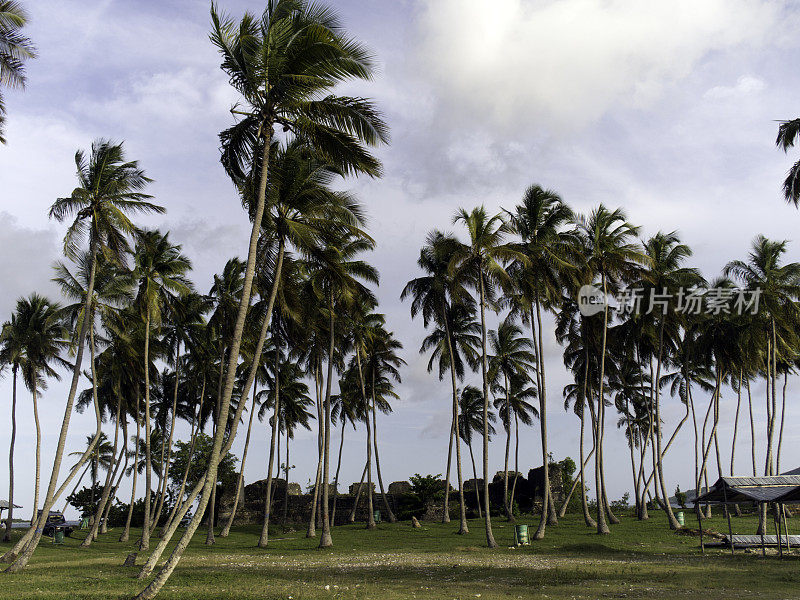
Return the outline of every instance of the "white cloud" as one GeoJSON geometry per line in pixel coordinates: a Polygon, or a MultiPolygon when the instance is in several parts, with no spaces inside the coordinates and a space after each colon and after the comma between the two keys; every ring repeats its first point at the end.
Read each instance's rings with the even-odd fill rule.
{"type": "Polygon", "coordinates": [[[716,86],[705,92],[704,97],[710,99],[725,99],[737,97],[753,95],[762,91],[766,87],[762,79],[748,75],[740,76],[734,86],[716,86]]]}
{"type": "Polygon", "coordinates": [[[420,37],[419,56],[449,110],[472,120],[487,120],[493,125],[507,127],[525,123],[571,130],[592,122],[616,105],[643,107],[659,96],[665,85],[685,77],[707,53],[761,41],[776,19],[778,6],[758,0],[676,0],[668,2],[642,2],[638,0],[573,0],[569,2],[514,0],[425,0],[418,23],[420,37]]]}

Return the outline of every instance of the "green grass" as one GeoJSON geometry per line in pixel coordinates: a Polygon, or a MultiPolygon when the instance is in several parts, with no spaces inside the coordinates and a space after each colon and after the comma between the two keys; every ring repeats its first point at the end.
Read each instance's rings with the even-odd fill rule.
{"type": "MultiPolygon", "coordinates": [[[[418,531],[407,523],[381,524],[376,531],[367,531],[361,526],[334,527],[334,548],[323,551],[316,548],[317,539],[306,539],[303,531],[284,533],[275,528],[268,550],[256,549],[258,527],[239,528],[210,548],[204,545],[205,532],[199,532],[160,597],[166,599],[280,599],[307,600],[344,598],[394,600],[417,598],[429,600],[524,598],[574,599],[605,598],[699,598],[703,600],[751,598],[800,598],[800,555],[761,558],[760,554],[711,550],[701,557],[696,537],[672,534],[659,513],[645,523],[628,517],[607,536],[598,536],[584,527],[579,515],[568,515],[558,527],[549,528],[545,539],[519,549],[512,549],[513,527],[498,518],[493,529],[500,548],[491,551],[484,547],[483,521],[471,521],[469,536],[454,535],[457,526],[427,523],[418,531]]],[[[45,538],[25,572],[0,579],[0,599],[129,598],[143,585],[133,578],[137,570],[120,566],[135,544],[118,544],[119,531],[110,531],[88,549],[79,548],[81,532],[61,546],[54,546],[45,538]]],[[[734,519],[735,532],[754,531],[753,518],[734,519]]],[[[726,522],[718,516],[705,527],[726,532],[726,522]]],[[[522,523],[534,524],[534,519],[521,519],[522,523]]]]}

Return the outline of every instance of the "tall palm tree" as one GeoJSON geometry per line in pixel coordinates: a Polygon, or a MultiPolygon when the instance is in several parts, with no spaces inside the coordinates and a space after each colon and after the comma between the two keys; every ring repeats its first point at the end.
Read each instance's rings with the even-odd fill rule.
{"type": "Polygon", "coordinates": [[[137,303],[145,325],[145,333],[143,354],[145,403],[145,490],[144,519],[140,549],[148,549],[151,530],[151,489],[152,465],[150,431],[151,433],[151,404],[150,349],[151,327],[161,325],[163,309],[175,295],[189,294],[190,284],[186,276],[191,267],[191,262],[181,252],[181,246],[170,243],[168,234],[146,230],[139,233],[136,245],[134,259],[134,276],[138,282],[137,303]]]}
{"type": "Polygon", "coordinates": [[[653,298],[657,295],[667,296],[660,310],[652,310],[651,315],[657,322],[658,339],[656,350],[656,369],[655,376],[651,382],[651,401],[654,410],[655,432],[655,448],[657,484],[665,501],[664,509],[671,529],[678,529],[680,526],[670,506],[668,489],[665,485],[662,462],[663,452],[660,400],[660,383],[663,363],[671,357],[671,349],[677,346],[679,322],[672,300],[682,292],[704,283],[697,269],[683,266],[684,262],[693,254],[687,245],[681,243],[675,232],[667,233],[660,232],[647,240],[644,246],[644,250],[649,260],[642,274],[645,290],[652,290],[653,298]]]}
{"type": "Polygon", "coordinates": [[[35,293],[26,298],[18,301],[16,313],[18,319],[25,324],[26,331],[25,348],[25,361],[22,367],[23,378],[26,386],[32,394],[32,401],[36,438],[34,484],[34,514],[39,502],[41,455],[41,431],[38,408],[38,392],[47,388],[47,379],[52,378],[60,381],[60,374],[52,367],[59,366],[67,368],[71,366],[63,357],[69,345],[69,340],[63,317],[61,305],[35,293]]]}
{"type": "MultiPolygon", "coordinates": [[[[482,503],[478,483],[477,473],[472,445],[473,434],[478,433],[483,436],[485,420],[488,420],[488,432],[490,436],[496,433],[493,424],[496,420],[496,414],[491,411],[484,413],[484,400],[480,389],[470,385],[466,385],[459,395],[459,434],[466,444],[469,450],[473,473],[473,479],[475,486],[476,502],[480,519],[482,511],[482,503]]],[[[484,504],[484,508],[488,511],[488,504],[484,504]]]]}
{"type": "MultiPolygon", "coordinates": [[[[102,253],[107,261],[121,264],[128,245],[125,237],[134,234],[135,227],[128,215],[139,213],[163,213],[165,209],[147,201],[149,196],[142,191],[149,181],[136,161],[127,161],[122,145],[103,140],[94,141],[89,157],[81,150],[75,156],[79,184],[69,197],[57,199],[51,207],[49,215],[60,222],[72,218],[64,239],[64,250],[69,259],[78,256],[83,241],[88,240],[90,270],[84,304],[83,315],[91,315],[98,253],[102,253]]],[[[3,558],[7,560],[15,557],[7,572],[17,572],[27,565],[40,539],[47,515],[56,499],[57,484],[81,369],[85,342],[92,327],[89,319],[84,318],[75,326],[79,333],[75,336],[76,354],[72,377],[54,458],[52,471],[41,514],[37,522],[3,558]]],[[[62,488],[70,482],[90,454],[89,448],[67,477],[62,488]]]]}
{"type": "MultiPolygon", "coordinates": [[[[387,141],[387,128],[370,101],[337,96],[330,93],[338,83],[354,79],[370,79],[373,68],[371,58],[360,44],[346,35],[333,10],[301,0],[277,0],[268,4],[260,19],[246,13],[239,23],[219,13],[212,5],[212,41],[222,55],[222,69],[228,74],[230,83],[242,97],[243,106],[234,110],[243,119],[221,134],[223,165],[236,184],[242,186],[248,179],[259,182],[251,217],[253,224],[249,244],[245,282],[230,351],[229,364],[222,400],[221,422],[227,422],[228,402],[233,391],[236,363],[250,295],[265,204],[274,131],[277,126],[305,140],[323,155],[326,161],[346,173],[380,174],[380,163],[364,148],[387,141]]],[[[177,546],[156,577],[136,598],[143,599],[153,598],[171,574],[194,533],[210,497],[211,487],[205,484],[198,509],[177,546]]],[[[215,480],[223,442],[221,428],[215,437],[208,469],[208,482],[215,480]]],[[[150,574],[166,545],[161,543],[141,570],[140,577],[150,574]]],[[[232,444],[241,412],[237,411],[228,440],[232,444]]],[[[171,526],[161,541],[170,539],[175,530],[171,526]]],[[[244,398],[250,393],[246,384],[241,392],[244,398]]],[[[264,317],[268,324],[272,316],[269,308],[264,317]]],[[[254,364],[258,364],[260,351],[255,353],[254,364]]]]}
{"type": "Polygon", "coordinates": [[[457,381],[464,377],[464,357],[472,368],[477,367],[480,326],[474,319],[474,301],[468,293],[456,284],[449,267],[458,242],[453,237],[436,230],[428,234],[417,263],[425,274],[408,282],[401,295],[401,299],[412,296],[411,314],[413,319],[418,313],[422,315],[424,326],[435,325],[435,329],[423,342],[419,352],[433,351],[427,368],[430,373],[437,357],[439,361],[439,379],[443,379],[446,372],[450,371],[452,390],[452,413],[445,484],[445,494],[443,520],[449,521],[449,482],[452,447],[455,440],[460,516],[459,534],[469,533],[464,498],[461,453],[457,381]]]}
{"type": "MultiPolygon", "coordinates": [[[[615,289],[622,281],[634,279],[638,272],[638,265],[647,263],[647,257],[633,240],[638,232],[638,228],[629,223],[622,209],[610,210],[601,204],[598,208],[594,209],[588,217],[578,215],[576,222],[581,248],[588,271],[592,273],[594,278],[599,278],[603,294],[607,297],[610,290],[615,289]]],[[[608,303],[605,302],[603,312],[602,342],[600,352],[599,387],[597,409],[597,420],[595,436],[595,476],[597,503],[597,534],[610,534],[605,515],[607,509],[604,499],[603,448],[605,405],[604,387],[608,329],[609,325],[608,303]]]]}
{"type": "MultiPolygon", "coordinates": [[[[24,62],[35,57],[35,50],[31,41],[21,33],[22,28],[28,23],[28,15],[21,3],[14,0],[0,0],[0,87],[23,88],[26,82],[24,62]]],[[[6,110],[2,93],[0,90],[0,143],[6,143],[4,136],[4,129],[6,110]]]]}
{"type": "MultiPolygon", "coordinates": [[[[512,395],[511,382],[516,379],[525,380],[535,361],[532,341],[522,336],[522,329],[516,324],[513,317],[509,316],[499,324],[497,330],[489,330],[489,340],[490,350],[488,375],[495,389],[499,394],[495,401],[495,408],[499,408],[499,412],[506,434],[506,444],[505,449],[503,507],[509,520],[514,520],[509,494],[508,481],[508,469],[512,428],[511,421],[515,417],[514,404],[515,399],[512,395]]],[[[515,470],[515,481],[517,475],[515,470]]]]}
{"type": "Polygon", "coordinates": [[[533,184],[526,191],[521,204],[509,215],[512,226],[521,241],[519,249],[525,256],[526,261],[516,261],[510,269],[514,277],[517,289],[517,298],[511,301],[513,311],[519,313],[523,320],[530,322],[535,361],[536,383],[538,391],[544,482],[542,509],[539,524],[533,537],[538,540],[544,537],[548,518],[557,523],[555,509],[551,503],[551,498],[548,457],[547,408],[547,391],[541,316],[542,310],[557,310],[562,300],[565,275],[570,275],[575,261],[574,232],[564,230],[574,215],[556,192],[533,184]]]}
{"type": "Polygon", "coordinates": [[[515,260],[525,261],[524,256],[505,243],[505,237],[511,230],[509,224],[504,221],[501,215],[489,216],[483,206],[474,209],[470,212],[460,208],[453,219],[453,223],[463,223],[467,229],[469,237],[468,243],[459,245],[454,254],[451,267],[457,278],[475,289],[478,294],[481,326],[481,371],[483,387],[484,416],[483,447],[483,470],[484,478],[483,489],[485,509],[485,528],[487,545],[491,548],[497,547],[492,531],[489,504],[489,462],[488,458],[489,438],[489,380],[488,373],[486,309],[492,300],[498,287],[510,288],[511,280],[502,264],[515,260]]]}

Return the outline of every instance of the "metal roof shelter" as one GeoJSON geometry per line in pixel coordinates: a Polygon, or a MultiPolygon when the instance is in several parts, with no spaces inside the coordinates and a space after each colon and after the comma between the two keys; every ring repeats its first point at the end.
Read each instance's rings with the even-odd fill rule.
{"type": "MultiPolygon", "coordinates": [[[[708,492],[698,497],[694,502],[695,506],[713,504],[723,505],[745,503],[755,503],[760,507],[766,504],[773,504],[775,509],[774,514],[777,546],[782,557],[783,551],[781,524],[786,532],[784,538],[788,550],[794,536],[790,536],[784,515],[783,504],[800,504],[800,472],[796,470],[788,474],[773,476],[751,477],[721,477],[708,492]]],[[[733,553],[736,545],[751,545],[748,539],[755,536],[733,536],[730,513],[726,510],[729,534],[727,539],[733,553]]],[[[766,553],[766,537],[762,531],[760,537],[762,553],[766,553]]],[[[700,536],[701,550],[704,551],[702,523],[700,521],[700,536]]],[[[698,510],[698,521],[700,516],[698,510]]]]}
{"type": "MultiPolygon", "coordinates": [[[[0,500],[0,511],[5,510],[9,508],[9,502],[6,500],[0,500]]],[[[21,506],[14,504],[14,508],[21,508],[21,506]]]]}

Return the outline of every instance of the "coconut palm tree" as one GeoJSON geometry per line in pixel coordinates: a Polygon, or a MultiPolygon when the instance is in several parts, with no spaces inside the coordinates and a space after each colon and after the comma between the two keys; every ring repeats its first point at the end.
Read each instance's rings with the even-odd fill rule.
{"type": "MultiPolygon", "coordinates": [[[[609,291],[616,289],[621,282],[632,280],[638,273],[638,265],[647,263],[648,259],[637,244],[633,241],[639,229],[629,223],[622,209],[610,210],[601,204],[598,208],[594,209],[588,217],[578,215],[576,222],[580,244],[587,270],[599,279],[604,296],[608,297],[609,291]]],[[[595,450],[595,476],[597,503],[597,534],[610,534],[605,515],[607,508],[604,501],[603,442],[605,419],[605,401],[604,390],[607,341],[609,322],[608,303],[604,303],[602,339],[600,351],[599,388],[598,394],[595,450]]]]}
{"type": "MultiPolygon", "coordinates": [[[[0,87],[17,88],[24,88],[26,80],[24,62],[35,57],[35,50],[32,42],[20,32],[28,21],[28,15],[21,3],[14,0],[0,0],[0,87]]],[[[6,111],[2,92],[0,90],[0,143],[5,144],[4,129],[6,111]]]]}
{"type": "MultiPolygon", "coordinates": [[[[497,418],[494,412],[490,411],[484,413],[484,402],[482,392],[476,386],[466,385],[459,395],[459,434],[468,447],[472,466],[478,512],[480,519],[482,511],[482,505],[472,444],[473,434],[478,433],[483,436],[484,429],[488,429],[489,436],[496,434],[493,424],[497,418]],[[484,428],[484,424],[488,419],[488,428],[484,428]]],[[[483,507],[488,511],[488,504],[483,507]]]]}
{"type": "MultiPolygon", "coordinates": [[[[236,363],[250,295],[265,204],[274,131],[276,125],[300,138],[322,154],[326,161],[345,173],[364,173],[374,176],[380,175],[380,162],[365,149],[387,140],[387,128],[369,100],[340,97],[330,93],[338,83],[354,79],[368,79],[372,72],[372,60],[360,44],[346,36],[334,11],[302,0],[277,0],[268,4],[260,19],[246,13],[239,23],[219,13],[212,5],[212,41],[222,55],[222,69],[228,74],[230,83],[242,97],[243,104],[233,111],[243,119],[221,134],[223,166],[236,184],[242,186],[247,180],[258,181],[253,210],[245,282],[230,351],[228,370],[222,398],[221,422],[227,422],[228,402],[233,391],[236,363]]],[[[197,526],[210,497],[211,487],[205,484],[198,509],[177,546],[156,577],[136,598],[143,599],[153,598],[175,568],[197,526]]],[[[220,429],[215,437],[208,469],[208,482],[214,481],[223,443],[223,433],[220,429]]],[[[152,554],[140,572],[142,577],[150,573],[166,546],[163,542],[152,554]]],[[[227,440],[232,445],[241,412],[238,411],[227,440]]],[[[171,527],[163,538],[170,539],[175,529],[171,527]]],[[[247,383],[241,393],[245,397],[250,393],[247,383]]],[[[264,314],[268,325],[271,318],[271,309],[264,314]]],[[[260,352],[255,352],[254,364],[258,364],[260,352]]],[[[199,488],[191,493],[192,498],[200,492],[199,488]]]]}
{"type": "Polygon", "coordinates": [[[533,537],[538,540],[544,537],[548,520],[557,525],[557,518],[551,502],[548,456],[546,371],[545,370],[541,312],[545,310],[557,311],[561,303],[565,276],[570,274],[576,261],[574,233],[565,229],[573,217],[573,213],[556,192],[533,184],[526,190],[522,202],[509,217],[515,233],[520,237],[519,249],[525,256],[526,261],[516,261],[510,268],[515,280],[517,292],[511,303],[513,312],[518,313],[523,320],[530,323],[535,362],[536,382],[538,392],[544,480],[542,510],[538,527],[533,537]]]}
{"type": "Polygon", "coordinates": [[[143,530],[139,549],[148,549],[151,530],[151,488],[152,467],[151,444],[151,413],[150,341],[152,325],[160,326],[164,309],[175,295],[189,294],[191,284],[185,276],[191,268],[191,262],[181,252],[181,246],[170,243],[169,235],[153,230],[145,230],[138,234],[134,258],[134,276],[137,282],[137,295],[136,302],[145,325],[145,333],[143,355],[144,374],[145,434],[145,497],[143,530]]]}
{"type": "Polygon", "coordinates": [[[489,330],[490,351],[488,375],[493,384],[496,397],[494,404],[500,415],[506,434],[506,446],[505,446],[503,507],[509,520],[514,520],[509,494],[508,479],[508,469],[512,428],[511,422],[515,415],[513,406],[516,399],[512,397],[511,381],[516,378],[523,381],[532,368],[535,361],[532,341],[522,336],[522,331],[512,316],[507,316],[498,326],[497,330],[489,330]]]}
{"type": "Polygon", "coordinates": [[[60,374],[52,367],[59,366],[67,368],[71,366],[63,357],[69,346],[69,336],[64,323],[62,306],[34,293],[27,298],[18,301],[16,313],[18,319],[24,324],[26,331],[24,352],[26,361],[22,364],[22,375],[26,386],[32,394],[32,401],[36,438],[34,482],[34,514],[38,506],[41,462],[41,431],[38,408],[38,392],[47,389],[47,379],[60,380],[60,374]]]}
{"type": "MultiPolygon", "coordinates": [[[[90,267],[83,315],[90,315],[94,293],[97,258],[101,253],[107,261],[122,264],[128,245],[126,237],[135,233],[135,227],[128,215],[139,213],[163,213],[165,209],[147,201],[149,197],[142,191],[149,181],[136,161],[127,161],[122,145],[99,139],[93,144],[89,157],[82,151],[76,152],[75,159],[78,175],[78,185],[69,197],[57,199],[50,209],[50,216],[60,222],[72,218],[64,239],[64,250],[68,258],[77,258],[83,241],[88,241],[90,267]]],[[[15,557],[7,572],[17,572],[26,566],[39,542],[47,515],[56,499],[57,484],[81,369],[85,342],[90,331],[90,319],[82,318],[75,328],[80,332],[75,337],[76,353],[73,372],[58,440],[50,480],[38,521],[3,558],[7,560],[15,557]]],[[[65,489],[92,452],[87,448],[86,453],[67,477],[61,487],[65,489]]]]}
{"type": "Polygon", "coordinates": [[[428,234],[417,263],[425,274],[408,282],[401,295],[401,299],[412,296],[411,314],[413,319],[418,314],[422,315],[424,327],[434,324],[435,329],[423,342],[419,353],[433,350],[427,371],[432,371],[437,356],[439,361],[439,379],[443,379],[446,372],[450,371],[452,390],[452,414],[445,481],[445,492],[443,520],[449,521],[449,480],[453,441],[456,447],[456,461],[459,497],[460,521],[459,534],[469,533],[466,517],[466,507],[464,499],[461,455],[457,381],[464,378],[464,357],[473,368],[477,368],[480,326],[474,319],[474,300],[461,286],[456,287],[449,267],[458,242],[452,237],[435,230],[428,234]]]}
{"type": "Polygon", "coordinates": [[[511,230],[509,224],[504,221],[501,215],[489,216],[483,206],[473,209],[470,213],[461,208],[453,218],[453,223],[463,223],[467,229],[469,237],[468,243],[458,245],[453,256],[451,269],[457,279],[474,288],[478,294],[481,326],[481,371],[483,387],[484,414],[483,457],[485,520],[486,541],[490,548],[497,547],[492,531],[489,504],[489,464],[488,460],[489,426],[488,416],[489,408],[489,389],[490,381],[488,375],[486,309],[492,301],[497,287],[511,288],[511,279],[502,264],[515,260],[525,262],[525,256],[505,243],[505,237],[511,230]]]}

